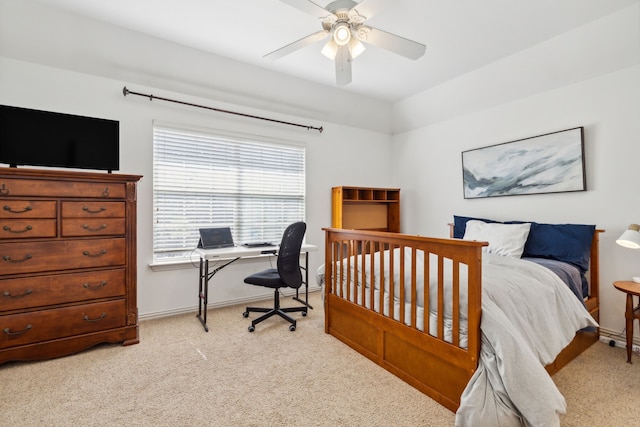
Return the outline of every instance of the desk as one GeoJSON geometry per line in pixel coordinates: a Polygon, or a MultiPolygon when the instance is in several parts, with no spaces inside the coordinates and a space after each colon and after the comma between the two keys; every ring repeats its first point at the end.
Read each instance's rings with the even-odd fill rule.
{"type": "MultiPolygon", "coordinates": [[[[242,258],[276,256],[279,246],[268,246],[256,247],[234,246],[234,247],[215,249],[206,249],[198,248],[196,251],[200,258],[199,273],[199,308],[197,316],[204,328],[208,333],[207,316],[208,292],[209,283],[215,274],[229,265],[242,258]],[[211,260],[223,263],[211,270],[209,265],[211,260]]],[[[300,252],[305,254],[305,265],[300,267],[304,269],[305,300],[303,301],[299,298],[298,289],[296,289],[296,295],[293,299],[300,302],[313,310],[313,307],[308,304],[308,278],[309,274],[308,261],[308,252],[318,251],[315,245],[303,244],[300,252]]]]}
{"type": "Polygon", "coordinates": [[[627,294],[625,316],[626,320],[626,344],[628,363],[632,363],[631,355],[632,357],[633,335],[633,323],[634,319],[640,320],[640,304],[634,308],[633,296],[637,296],[640,297],[640,284],[632,281],[614,281],[614,287],[619,290],[627,294]]]}

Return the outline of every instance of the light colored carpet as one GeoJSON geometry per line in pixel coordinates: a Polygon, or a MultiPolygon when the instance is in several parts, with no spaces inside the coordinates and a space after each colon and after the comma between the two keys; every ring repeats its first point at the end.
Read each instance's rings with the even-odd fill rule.
{"type": "MultiPolygon", "coordinates": [[[[76,355],[48,361],[0,364],[0,426],[7,426],[294,426],[453,426],[454,414],[325,333],[320,295],[314,292],[309,300],[315,308],[304,318],[297,312],[298,329],[291,333],[283,319],[273,318],[257,326],[255,333],[247,332],[249,320],[242,317],[243,307],[210,309],[208,321],[211,331],[206,334],[194,314],[144,321],[140,325],[141,344],[132,346],[102,345],[76,355]]],[[[568,402],[568,414],[562,417],[562,426],[597,426],[632,425],[636,422],[640,399],[637,386],[640,379],[640,358],[634,355],[634,365],[627,364],[624,350],[598,343],[553,377],[568,402]]],[[[293,305],[288,297],[282,305],[293,305]]]]}

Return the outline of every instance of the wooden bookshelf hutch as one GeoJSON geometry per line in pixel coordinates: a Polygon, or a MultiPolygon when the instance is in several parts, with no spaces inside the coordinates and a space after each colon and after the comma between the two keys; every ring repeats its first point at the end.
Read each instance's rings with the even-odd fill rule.
{"type": "Polygon", "coordinates": [[[332,227],[336,228],[370,230],[381,231],[400,232],[400,189],[391,188],[354,187],[341,186],[332,188],[332,227]]]}

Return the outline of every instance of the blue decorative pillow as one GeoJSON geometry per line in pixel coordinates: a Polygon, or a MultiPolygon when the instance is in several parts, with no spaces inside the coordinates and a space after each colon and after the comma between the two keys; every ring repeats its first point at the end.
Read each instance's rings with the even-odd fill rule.
{"type": "MultiPolygon", "coordinates": [[[[522,257],[531,257],[553,259],[575,265],[583,275],[589,267],[591,245],[596,225],[568,224],[545,224],[532,222],[522,257]]],[[[462,238],[466,230],[466,223],[470,220],[478,220],[490,223],[500,222],[494,220],[460,216],[454,216],[454,238],[462,238]]],[[[510,224],[522,223],[526,221],[509,221],[503,223],[510,224]]]]}
{"type": "Polygon", "coordinates": [[[527,241],[524,248],[523,257],[533,257],[553,259],[569,263],[579,268],[583,275],[589,267],[591,245],[596,225],[567,224],[548,224],[532,223],[527,241]]]}

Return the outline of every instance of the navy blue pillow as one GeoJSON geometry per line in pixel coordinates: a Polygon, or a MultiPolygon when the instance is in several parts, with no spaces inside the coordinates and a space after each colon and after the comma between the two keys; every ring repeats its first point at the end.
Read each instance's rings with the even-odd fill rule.
{"type": "Polygon", "coordinates": [[[533,257],[554,259],[572,264],[579,268],[583,275],[589,267],[591,245],[596,225],[567,224],[549,224],[531,223],[530,233],[524,248],[523,257],[533,257]]]}
{"type": "MultiPolygon", "coordinates": [[[[531,222],[531,227],[522,257],[547,258],[569,263],[576,266],[584,274],[589,267],[591,245],[596,225],[568,224],[544,224],[531,222]]],[[[479,218],[460,216],[454,216],[454,238],[463,238],[468,220],[478,220],[490,223],[495,223],[500,221],[479,218]]],[[[522,223],[525,221],[507,221],[506,224],[522,223]]]]}

